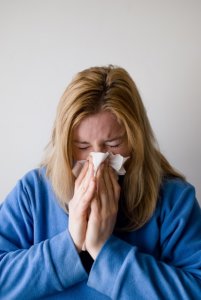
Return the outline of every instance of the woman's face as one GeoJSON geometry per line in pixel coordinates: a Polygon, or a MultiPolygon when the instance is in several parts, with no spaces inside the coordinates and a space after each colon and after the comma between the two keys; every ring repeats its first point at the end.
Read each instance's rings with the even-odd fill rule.
{"type": "Polygon", "coordinates": [[[108,111],[104,111],[94,114],[83,119],[79,124],[73,131],[73,156],[74,160],[84,160],[88,158],[90,152],[110,152],[114,154],[120,154],[125,157],[125,156],[129,156],[130,151],[127,143],[126,132],[124,126],[120,124],[117,120],[115,115],[108,111]]]}

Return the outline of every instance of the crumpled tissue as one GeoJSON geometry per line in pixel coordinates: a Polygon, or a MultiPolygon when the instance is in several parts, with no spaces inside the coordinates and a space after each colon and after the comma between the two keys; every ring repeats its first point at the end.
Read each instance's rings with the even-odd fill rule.
{"type": "MultiPolygon", "coordinates": [[[[92,158],[92,159],[94,166],[94,174],[95,176],[101,163],[107,159],[107,157],[109,161],[109,165],[115,170],[118,175],[125,175],[126,171],[124,167],[123,166],[129,157],[123,157],[122,155],[118,154],[114,154],[107,152],[106,153],[100,152],[91,152],[90,155],[92,158]]],[[[76,162],[79,163],[84,164],[85,160],[81,160],[76,162]]]]}

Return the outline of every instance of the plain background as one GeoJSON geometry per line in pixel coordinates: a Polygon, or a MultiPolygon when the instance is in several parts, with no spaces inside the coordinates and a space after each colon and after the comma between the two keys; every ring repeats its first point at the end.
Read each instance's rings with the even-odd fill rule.
{"type": "Polygon", "coordinates": [[[162,152],[175,167],[185,174],[187,178],[197,189],[197,196],[201,201],[201,141],[200,137],[201,123],[201,0],[97,0],[73,1],[63,0],[0,0],[0,135],[0,201],[3,201],[6,195],[20,178],[29,170],[38,166],[43,155],[43,151],[50,137],[57,104],[65,88],[72,78],[78,71],[91,66],[113,64],[126,68],[138,86],[162,152]]]}

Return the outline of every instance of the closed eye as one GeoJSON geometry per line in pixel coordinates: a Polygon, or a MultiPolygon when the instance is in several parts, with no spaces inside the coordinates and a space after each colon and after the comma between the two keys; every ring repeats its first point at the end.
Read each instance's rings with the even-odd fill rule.
{"type": "Polygon", "coordinates": [[[113,148],[117,148],[121,145],[119,144],[117,144],[115,145],[107,145],[107,147],[113,148]]]}
{"type": "Polygon", "coordinates": [[[85,150],[89,148],[89,146],[85,146],[87,147],[78,147],[78,149],[83,150],[85,150]]]}

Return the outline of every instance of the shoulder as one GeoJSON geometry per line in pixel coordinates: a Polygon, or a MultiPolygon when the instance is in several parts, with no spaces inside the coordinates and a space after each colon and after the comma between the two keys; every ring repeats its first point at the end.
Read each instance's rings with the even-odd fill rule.
{"type": "Polygon", "coordinates": [[[174,198],[175,197],[177,197],[187,191],[192,192],[190,193],[195,193],[195,189],[193,185],[192,185],[188,182],[179,178],[167,178],[162,181],[162,182],[160,190],[160,197],[166,197],[170,196],[174,198]]]}
{"type": "Polygon", "coordinates": [[[46,175],[46,169],[44,168],[37,168],[27,172],[18,182],[21,186],[23,189],[36,188],[42,188],[46,187],[48,188],[50,187],[50,183],[49,180],[46,175]]]}
{"type": "Polygon", "coordinates": [[[42,167],[43,168],[36,168],[29,171],[23,175],[20,179],[20,181],[24,184],[29,183],[27,182],[33,183],[40,182],[45,180],[46,182],[47,178],[46,173],[46,169],[42,167]]]}
{"type": "Polygon", "coordinates": [[[158,204],[160,208],[161,214],[163,216],[172,215],[176,214],[181,216],[183,214],[181,213],[186,213],[192,211],[192,209],[196,209],[200,212],[200,208],[197,200],[194,186],[192,185],[188,182],[184,180],[178,178],[175,178],[171,179],[164,179],[161,185],[159,196],[159,200],[158,204]]]}
{"type": "Polygon", "coordinates": [[[43,203],[48,202],[49,202],[49,200],[55,199],[55,195],[50,181],[46,174],[46,169],[44,168],[38,168],[30,171],[25,174],[19,181],[20,187],[23,193],[24,192],[27,196],[27,198],[31,199],[31,201],[37,202],[42,199],[43,199],[43,203]]]}
{"type": "Polygon", "coordinates": [[[19,179],[14,187],[8,195],[3,203],[4,203],[10,206],[16,206],[18,207],[24,205],[31,207],[34,206],[39,205],[39,203],[44,204],[55,198],[55,196],[50,182],[46,175],[46,171],[45,168],[39,168],[28,171],[22,178],[19,179]],[[43,201],[40,200],[43,199],[43,201]]]}
{"type": "Polygon", "coordinates": [[[52,192],[52,186],[50,181],[46,174],[46,170],[43,166],[42,168],[38,168],[28,171],[23,177],[18,180],[17,185],[19,185],[21,189],[27,191],[27,192],[31,192],[33,189],[35,192],[40,191],[51,190],[52,192]]]}

